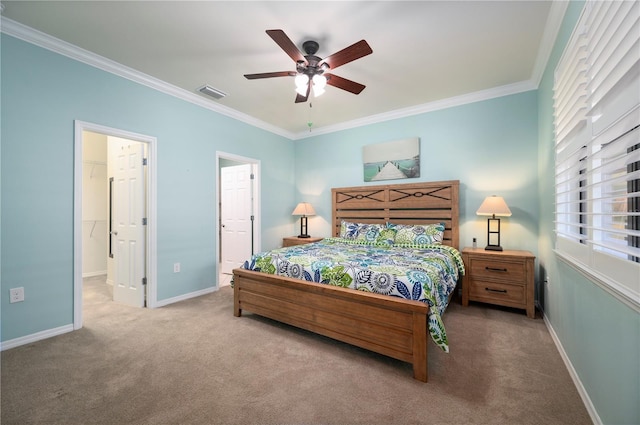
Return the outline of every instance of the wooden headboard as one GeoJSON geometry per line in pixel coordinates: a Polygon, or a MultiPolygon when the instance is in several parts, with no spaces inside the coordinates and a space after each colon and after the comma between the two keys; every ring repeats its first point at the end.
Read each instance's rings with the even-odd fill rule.
{"type": "Polygon", "coordinates": [[[339,236],[341,221],[346,221],[362,223],[376,223],[383,224],[389,221],[398,224],[418,224],[445,223],[445,230],[443,243],[459,249],[459,180],[451,181],[425,182],[389,185],[336,188],[332,189],[332,210],[333,236],[339,236]]]}

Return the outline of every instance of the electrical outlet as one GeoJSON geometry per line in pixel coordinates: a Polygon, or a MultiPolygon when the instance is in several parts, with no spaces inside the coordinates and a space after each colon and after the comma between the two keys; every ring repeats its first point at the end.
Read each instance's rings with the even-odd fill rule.
{"type": "Polygon", "coordinates": [[[179,273],[181,269],[181,267],[180,263],[174,263],[173,268],[174,273],[179,273]]]}
{"type": "Polygon", "coordinates": [[[23,286],[18,288],[13,288],[9,290],[10,294],[10,303],[13,303],[20,302],[24,301],[24,290],[23,286]]]}

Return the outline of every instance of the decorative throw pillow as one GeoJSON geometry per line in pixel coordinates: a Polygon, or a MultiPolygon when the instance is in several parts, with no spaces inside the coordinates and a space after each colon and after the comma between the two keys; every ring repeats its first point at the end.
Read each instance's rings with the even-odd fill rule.
{"type": "Polygon", "coordinates": [[[341,226],[340,237],[344,239],[351,240],[363,243],[380,244],[392,245],[394,243],[396,231],[388,228],[384,225],[376,224],[354,223],[346,221],[342,221],[341,226]]]}
{"type": "Polygon", "coordinates": [[[377,242],[380,233],[383,228],[381,225],[371,224],[361,224],[359,229],[358,234],[355,239],[359,241],[373,243],[377,242]]]}
{"type": "Polygon", "coordinates": [[[445,227],[443,223],[424,225],[407,225],[387,223],[388,227],[396,230],[395,243],[398,244],[440,244],[442,243],[445,227]]]}
{"type": "Polygon", "coordinates": [[[340,233],[340,237],[346,239],[356,239],[359,233],[360,229],[363,224],[359,223],[355,223],[347,221],[342,221],[340,233]]]}
{"type": "Polygon", "coordinates": [[[395,243],[395,239],[397,231],[394,229],[386,228],[382,227],[380,231],[379,235],[376,241],[377,244],[381,244],[392,245],[395,243]]]}

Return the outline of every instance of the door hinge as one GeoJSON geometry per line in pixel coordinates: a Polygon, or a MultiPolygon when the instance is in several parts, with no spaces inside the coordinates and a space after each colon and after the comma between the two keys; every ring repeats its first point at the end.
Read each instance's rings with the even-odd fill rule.
{"type": "Polygon", "coordinates": [[[252,172],[250,175],[250,179],[252,180],[256,177],[255,176],[252,172]]]}
{"type": "Polygon", "coordinates": [[[142,165],[145,166],[146,166],[148,161],[147,158],[143,158],[142,161],[142,165]]]}
{"type": "Polygon", "coordinates": [[[147,279],[148,278],[144,277],[142,279],[142,285],[147,285],[147,279]]]}
{"type": "Polygon", "coordinates": [[[254,221],[254,215],[251,215],[250,218],[251,221],[254,221]]]}
{"type": "Polygon", "coordinates": [[[142,218],[142,225],[147,225],[147,218],[142,218]]]}

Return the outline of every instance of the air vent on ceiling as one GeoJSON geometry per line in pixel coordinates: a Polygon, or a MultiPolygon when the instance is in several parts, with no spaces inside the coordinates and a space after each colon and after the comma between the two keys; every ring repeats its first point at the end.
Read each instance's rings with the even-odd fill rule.
{"type": "Polygon", "coordinates": [[[227,94],[223,92],[208,85],[205,85],[197,90],[204,94],[212,97],[216,99],[220,99],[226,96],[227,96],[227,94]]]}

